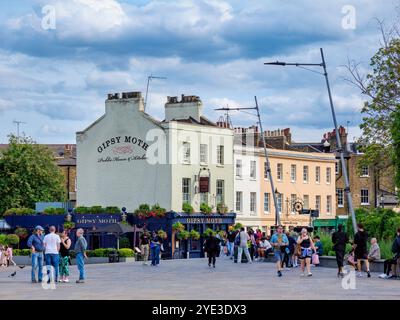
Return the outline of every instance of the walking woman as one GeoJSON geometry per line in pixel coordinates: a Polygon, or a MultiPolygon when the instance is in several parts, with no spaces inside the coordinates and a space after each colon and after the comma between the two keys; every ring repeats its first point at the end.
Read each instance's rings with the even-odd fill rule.
{"type": "Polygon", "coordinates": [[[300,245],[301,249],[301,253],[299,257],[301,264],[301,272],[302,270],[301,276],[304,276],[304,270],[306,266],[307,272],[309,277],[312,276],[311,269],[310,269],[312,254],[315,249],[314,244],[310,236],[309,236],[306,228],[303,228],[300,235],[297,240],[297,244],[300,245]]]}
{"type": "Polygon", "coordinates": [[[68,234],[67,230],[63,230],[60,237],[61,241],[60,248],[60,266],[59,270],[60,274],[60,282],[63,282],[68,283],[69,281],[68,276],[69,278],[69,265],[70,255],[69,251],[71,246],[71,241],[69,237],[68,238],[68,234]]]}
{"type": "Polygon", "coordinates": [[[343,225],[339,223],[337,231],[333,233],[332,237],[333,249],[335,251],[336,255],[336,260],[338,268],[338,271],[337,276],[339,277],[343,277],[344,275],[343,271],[343,267],[345,252],[346,245],[349,241],[348,236],[344,231],[343,233],[343,225]]]}
{"type": "Polygon", "coordinates": [[[216,257],[218,252],[220,243],[220,239],[219,239],[212,234],[210,233],[207,237],[204,243],[204,251],[207,252],[208,258],[208,264],[210,268],[212,262],[214,269],[215,267],[216,261],[216,257]]]}
{"type": "Polygon", "coordinates": [[[152,260],[151,265],[154,266],[158,266],[160,261],[160,249],[162,242],[162,240],[155,231],[153,231],[150,245],[151,257],[152,260]]]}

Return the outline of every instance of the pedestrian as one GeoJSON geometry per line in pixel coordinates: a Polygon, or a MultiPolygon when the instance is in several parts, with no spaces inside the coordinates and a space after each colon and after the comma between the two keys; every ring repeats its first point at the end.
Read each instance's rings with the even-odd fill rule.
{"type": "Polygon", "coordinates": [[[68,276],[69,278],[69,269],[70,255],[69,251],[71,246],[71,240],[68,236],[68,234],[67,230],[63,230],[63,231],[60,237],[61,241],[60,248],[60,282],[63,282],[68,283],[69,281],[68,276]]]}
{"type": "Polygon", "coordinates": [[[380,248],[379,246],[376,238],[372,238],[370,242],[371,245],[370,248],[368,255],[368,260],[370,263],[376,260],[382,259],[381,258],[380,248]]]}
{"type": "Polygon", "coordinates": [[[323,255],[323,245],[321,241],[319,235],[315,236],[313,240],[314,242],[315,251],[312,255],[312,265],[316,267],[319,266],[320,262],[319,261],[319,257],[323,255]]]}
{"type": "Polygon", "coordinates": [[[248,248],[248,241],[250,241],[250,237],[247,232],[246,232],[244,227],[241,227],[240,232],[238,236],[240,240],[240,242],[238,248],[238,258],[237,262],[240,263],[242,262],[242,256],[243,252],[244,252],[249,263],[252,263],[252,261],[248,248]]]}
{"type": "Polygon", "coordinates": [[[155,231],[153,231],[150,245],[151,257],[152,260],[151,265],[154,266],[158,266],[160,261],[160,247],[162,243],[162,239],[159,237],[155,231]]]}
{"type": "Polygon", "coordinates": [[[367,231],[365,231],[363,226],[361,223],[357,225],[358,229],[354,237],[354,242],[353,246],[354,246],[355,259],[357,263],[358,274],[357,275],[358,277],[362,277],[362,270],[361,263],[364,262],[366,267],[367,276],[370,278],[371,276],[369,268],[368,254],[367,247],[368,235],[367,231]]]}
{"type": "Polygon", "coordinates": [[[257,250],[256,237],[257,237],[254,232],[254,230],[250,228],[248,232],[249,238],[250,238],[249,241],[248,246],[251,259],[253,262],[255,254],[257,254],[257,250]]]}
{"type": "Polygon", "coordinates": [[[209,233],[204,242],[204,250],[207,254],[208,258],[208,264],[210,268],[211,267],[211,263],[215,269],[216,259],[217,253],[220,247],[220,239],[216,237],[213,233],[209,233]]]}
{"type": "Polygon", "coordinates": [[[276,231],[271,238],[270,242],[274,249],[274,254],[277,270],[277,275],[282,278],[282,264],[285,247],[289,245],[289,241],[287,237],[283,232],[283,225],[278,225],[276,231]]]}
{"type": "Polygon", "coordinates": [[[147,263],[149,256],[149,251],[150,235],[148,231],[146,229],[140,237],[140,241],[141,241],[140,247],[142,259],[142,263],[143,265],[147,265],[147,263]]]}
{"type": "Polygon", "coordinates": [[[5,249],[6,256],[7,262],[7,266],[9,266],[11,262],[13,266],[16,266],[16,264],[13,259],[13,249],[11,245],[7,245],[5,249]]]}
{"type": "Polygon", "coordinates": [[[299,257],[301,266],[301,276],[305,276],[304,272],[305,266],[307,270],[307,276],[312,276],[311,269],[311,263],[312,253],[316,250],[314,246],[314,244],[311,238],[308,234],[307,228],[303,228],[300,235],[297,240],[297,244],[300,245],[301,249],[301,253],[299,257]]]}
{"type": "Polygon", "coordinates": [[[76,261],[79,273],[79,279],[75,281],[77,282],[75,283],[84,283],[86,278],[85,267],[85,259],[87,259],[87,253],[86,255],[87,246],[87,242],[83,235],[84,234],[84,230],[82,228],[78,228],[76,232],[76,238],[77,238],[75,243],[74,250],[76,254],[76,261]]]}
{"type": "Polygon", "coordinates": [[[291,231],[290,236],[290,238],[288,238],[289,242],[289,246],[293,253],[292,254],[292,264],[294,268],[297,268],[298,266],[298,257],[296,254],[296,250],[295,250],[297,245],[296,240],[298,236],[297,232],[291,231]]]}
{"type": "Polygon", "coordinates": [[[286,264],[286,269],[294,268],[293,267],[293,261],[292,256],[293,256],[296,243],[296,240],[292,237],[291,236],[289,232],[284,233],[286,234],[288,241],[288,246],[284,247],[284,250],[282,264],[282,269],[286,264]]]}
{"type": "Polygon", "coordinates": [[[49,226],[49,233],[45,236],[43,241],[45,250],[45,259],[47,271],[48,279],[47,283],[50,283],[52,279],[54,282],[58,282],[59,268],[59,257],[60,245],[61,241],[60,236],[55,233],[56,229],[55,226],[49,226]],[[52,276],[52,269],[54,273],[54,279],[52,276]]]}
{"type": "Polygon", "coordinates": [[[32,235],[28,238],[27,245],[31,251],[31,279],[32,283],[42,282],[43,262],[44,258],[43,254],[44,248],[44,244],[43,242],[44,238],[43,233],[44,229],[40,225],[36,226],[32,235]],[[38,270],[38,280],[36,280],[36,270],[38,270]]]}
{"type": "Polygon", "coordinates": [[[227,234],[227,252],[229,257],[230,255],[230,259],[233,259],[234,251],[234,243],[237,233],[234,229],[234,227],[233,226],[229,226],[227,234]]]}
{"type": "Polygon", "coordinates": [[[379,276],[381,278],[387,279],[392,278],[397,278],[397,266],[400,260],[400,227],[399,229],[398,227],[396,236],[392,244],[392,249],[393,257],[384,261],[384,273],[379,276]],[[389,276],[390,272],[392,272],[392,276],[389,276]]]}
{"type": "Polygon", "coordinates": [[[348,235],[344,232],[343,231],[343,226],[344,225],[340,224],[338,226],[338,230],[332,234],[332,237],[333,249],[335,252],[337,265],[338,267],[338,271],[337,275],[338,277],[342,277],[344,276],[343,269],[344,259],[346,247],[346,245],[349,241],[348,235]]]}

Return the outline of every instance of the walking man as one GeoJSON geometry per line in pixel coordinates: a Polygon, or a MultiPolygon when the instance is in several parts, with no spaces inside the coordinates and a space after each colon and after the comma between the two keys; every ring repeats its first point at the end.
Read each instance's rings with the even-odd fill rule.
{"type": "Polygon", "coordinates": [[[55,234],[56,229],[54,226],[50,226],[49,231],[50,233],[45,236],[43,241],[45,250],[45,258],[47,271],[48,279],[47,283],[50,283],[52,278],[51,275],[51,270],[53,267],[54,273],[54,282],[58,282],[59,266],[59,255],[61,239],[60,239],[59,235],[55,234]]]}
{"type": "Polygon", "coordinates": [[[76,232],[77,239],[75,245],[74,250],[76,253],[76,259],[77,265],[79,272],[79,279],[75,281],[77,282],[75,283],[84,283],[85,279],[85,272],[84,259],[87,259],[86,251],[87,247],[87,242],[85,238],[83,237],[84,231],[81,227],[76,232]]]}
{"type": "Polygon", "coordinates": [[[234,251],[234,244],[235,238],[237,234],[234,230],[233,226],[229,226],[227,234],[227,255],[231,257],[230,259],[233,259],[234,251]]]}
{"type": "Polygon", "coordinates": [[[252,261],[248,248],[248,242],[250,239],[250,237],[243,227],[242,227],[239,235],[238,235],[240,238],[240,243],[238,249],[238,258],[237,262],[240,263],[242,262],[242,254],[244,250],[244,252],[249,263],[252,263],[252,261]]]}
{"type": "Polygon", "coordinates": [[[362,273],[361,262],[364,261],[366,267],[367,277],[371,277],[370,271],[369,268],[368,253],[367,248],[368,234],[364,229],[363,225],[361,224],[357,224],[358,230],[354,237],[354,245],[355,250],[354,250],[357,263],[358,274],[357,275],[358,277],[362,277],[362,273]]]}
{"type": "Polygon", "coordinates": [[[141,244],[140,248],[143,261],[143,265],[147,265],[147,263],[149,256],[149,245],[150,239],[148,231],[144,231],[140,238],[141,242],[141,244]]]}
{"type": "Polygon", "coordinates": [[[32,283],[42,282],[43,257],[44,244],[43,241],[44,236],[42,234],[44,230],[40,225],[35,227],[33,234],[29,238],[27,242],[27,246],[31,249],[31,263],[32,267],[31,272],[31,279],[32,283]],[[38,282],[36,279],[36,269],[38,269],[38,282]]]}
{"type": "Polygon", "coordinates": [[[274,249],[274,255],[276,263],[277,269],[277,274],[280,278],[282,275],[282,264],[284,252],[283,250],[289,245],[289,242],[287,237],[283,232],[283,228],[281,225],[277,227],[277,231],[275,232],[271,238],[270,242],[274,249]]]}

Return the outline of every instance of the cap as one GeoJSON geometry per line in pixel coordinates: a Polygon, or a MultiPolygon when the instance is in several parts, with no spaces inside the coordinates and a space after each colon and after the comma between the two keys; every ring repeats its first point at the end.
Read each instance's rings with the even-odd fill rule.
{"type": "Polygon", "coordinates": [[[38,224],[35,228],[35,230],[39,230],[44,231],[44,229],[39,225],[38,224]]]}

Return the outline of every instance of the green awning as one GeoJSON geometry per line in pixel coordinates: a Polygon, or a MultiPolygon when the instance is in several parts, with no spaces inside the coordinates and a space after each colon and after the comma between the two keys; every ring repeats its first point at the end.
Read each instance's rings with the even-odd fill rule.
{"type": "Polygon", "coordinates": [[[340,219],[318,219],[313,222],[314,227],[337,227],[338,224],[341,224],[346,225],[347,219],[342,219],[338,218],[340,219]]]}

